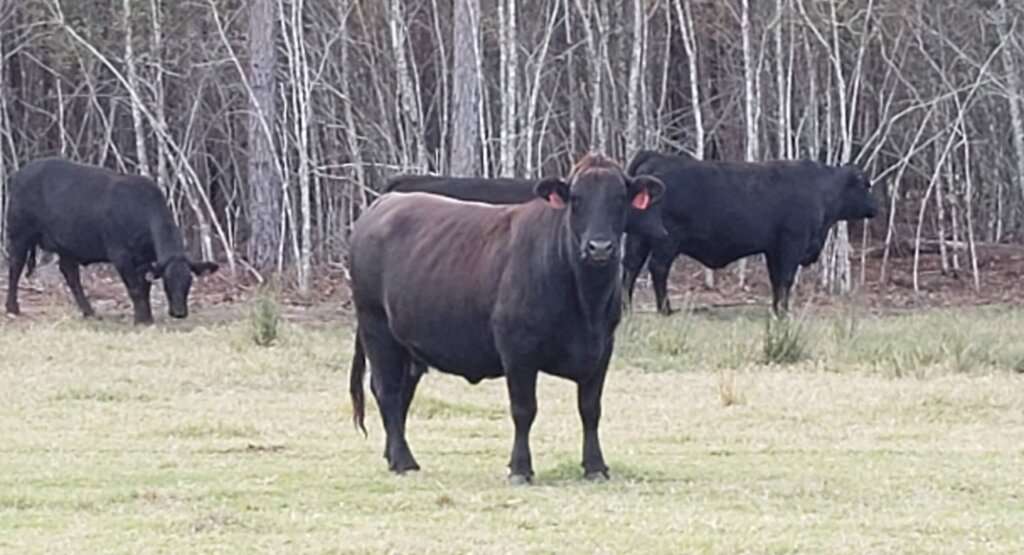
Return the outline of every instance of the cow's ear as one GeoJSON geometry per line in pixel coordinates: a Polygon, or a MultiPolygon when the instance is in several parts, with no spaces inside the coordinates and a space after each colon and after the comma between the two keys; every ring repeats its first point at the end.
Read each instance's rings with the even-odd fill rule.
{"type": "Polygon", "coordinates": [[[661,180],[655,177],[645,175],[632,178],[630,183],[628,189],[632,207],[639,210],[645,210],[654,204],[660,202],[665,190],[665,185],[661,180]]]}
{"type": "Polygon", "coordinates": [[[536,184],[534,188],[535,194],[539,197],[545,199],[553,208],[565,208],[566,204],[569,200],[569,185],[559,178],[545,178],[536,184]]]}
{"type": "Polygon", "coordinates": [[[190,261],[190,270],[196,275],[201,277],[204,276],[209,275],[215,272],[219,269],[219,265],[217,263],[205,261],[195,262],[190,261]]]}

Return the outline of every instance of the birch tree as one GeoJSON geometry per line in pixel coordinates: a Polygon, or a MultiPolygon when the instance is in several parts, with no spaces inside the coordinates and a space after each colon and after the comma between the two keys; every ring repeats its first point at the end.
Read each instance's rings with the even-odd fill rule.
{"type": "Polygon", "coordinates": [[[480,91],[480,82],[477,69],[479,64],[480,50],[479,32],[480,10],[479,0],[454,0],[454,10],[452,39],[453,57],[451,138],[451,148],[450,161],[452,174],[457,175],[474,176],[480,174],[480,153],[481,143],[479,119],[480,91]]]}

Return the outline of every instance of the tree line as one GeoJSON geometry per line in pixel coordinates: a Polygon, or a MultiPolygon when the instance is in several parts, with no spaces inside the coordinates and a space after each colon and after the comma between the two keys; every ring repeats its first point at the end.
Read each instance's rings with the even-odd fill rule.
{"type": "Polygon", "coordinates": [[[349,226],[390,175],[411,171],[490,176],[560,175],[585,151],[598,150],[625,162],[640,148],[687,153],[705,159],[810,158],[833,164],[856,162],[875,178],[886,214],[851,237],[845,226],[838,226],[815,276],[829,289],[845,290],[862,277],[866,255],[879,254],[884,282],[896,263],[913,264],[916,288],[921,252],[938,249],[943,271],[964,270],[980,288],[977,245],[1018,241],[1024,218],[1024,120],[1021,113],[1021,3],[1004,0],[625,0],[617,3],[598,0],[0,0],[0,201],[10,174],[33,157],[56,155],[151,176],[166,193],[190,243],[206,257],[217,256],[241,273],[289,272],[304,291],[317,264],[343,264],[349,226]]]}

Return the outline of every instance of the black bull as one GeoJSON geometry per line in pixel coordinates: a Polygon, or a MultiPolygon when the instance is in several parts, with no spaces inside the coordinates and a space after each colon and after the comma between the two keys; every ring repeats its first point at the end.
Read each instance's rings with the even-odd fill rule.
{"type": "Polygon", "coordinates": [[[535,184],[535,201],[507,206],[469,203],[421,193],[388,193],[376,201],[354,225],[350,257],[353,300],[357,316],[356,342],[350,381],[355,423],[365,431],[363,381],[367,358],[371,368],[371,389],[379,406],[386,435],[385,456],[393,472],[419,469],[406,441],[406,418],[422,369],[428,365],[476,383],[485,378],[506,377],[515,434],[510,460],[510,479],[515,483],[528,482],[533,474],[528,435],[536,414],[536,383],[539,370],[576,382],[583,429],[583,465],[587,478],[608,475],[598,438],[602,390],[622,307],[618,249],[631,204],[641,210],[658,200],[664,187],[656,178],[627,178],[618,166],[599,156],[587,156],[578,164],[567,182],[550,178],[535,184]]]}
{"type": "Polygon", "coordinates": [[[631,162],[626,173],[633,176],[646,175],[659,178],[666,186],[665,198],[661,204],[661,216],[669,236],[654,240],[635,234],[627,236],[624,260],[624,284],[630,300],[638,273],[647,260],[659,311],[665,314],[671,313],[667,292],[667,281],[671,264],[679,254],[688,255],[710,268],[720,268],[743,257],[765,253],[773,295],[773,309],[777,313],[788,310],[789,296],[797,268],[817,262],[830,228],[838,221],[871,218],[878,214],[878,205],[870,190],[871,182],[858,167],[851,165],[836,167],[808,161],[730,162],[696,160],[692,158],[640,151],[631,162]]]}

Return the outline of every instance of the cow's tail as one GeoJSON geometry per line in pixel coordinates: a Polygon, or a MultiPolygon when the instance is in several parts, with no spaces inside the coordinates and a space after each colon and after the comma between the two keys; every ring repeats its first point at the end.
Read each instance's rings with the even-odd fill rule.
{"type": "Polygon", "coordinates": [[[31,277],[34,271],[37,264],[37,246],[33,245],[29,250],[27,256],[24,275],[26,278],[31,277]]]}
{"type": "Polygon", "coordinates": [[[638,175],[637,172],[650,158],[656,155],[656,152],[649,150],[642,150],[636,153],[626,168],[626,174],[632,176],[638,175]]]}
{"type": "Polygon", "coordinates": [[[364,348],[361,340],[359,330],[357,325],[354,343],[354,350],[350,373],[349,391],[353,409],[353,423],[356,428],[361,430],[365,437],[367,434],[364,421],[365,417],[365,408],[364,377],[366,369],[366,360],[364,348]]]}

